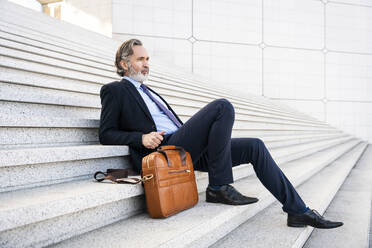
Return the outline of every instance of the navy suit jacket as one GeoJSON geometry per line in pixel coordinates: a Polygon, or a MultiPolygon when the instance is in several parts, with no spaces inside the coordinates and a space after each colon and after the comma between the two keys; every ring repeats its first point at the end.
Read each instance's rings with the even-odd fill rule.
{"type": "MultiPolygon", "coordinates": [[[[102,145],[129,145],[130,157],[134,170],[140,173],[142,164],[142,158],[155,150],[145,148],[142,144],[142,135],[155,131],[157,131],[155,123],[144,101],[133,84],[127,80],[123,79],[121,81],[117,81],[104,85],[101,89],[100,94],[102,107],[101,112],[99,132],[99,140],[102,145]]],[[[165,100],[159,95],[151,89],[149,88],[153,93],[157,95],[165,102],[167,106],[177,119],[182,123],[180,119],[165,100]]]]}

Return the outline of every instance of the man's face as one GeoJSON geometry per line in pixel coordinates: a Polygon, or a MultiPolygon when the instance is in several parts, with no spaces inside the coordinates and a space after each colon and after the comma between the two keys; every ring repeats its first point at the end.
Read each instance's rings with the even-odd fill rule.
{"type": "Polygon", "coordinates": [[[133,53],[130,58],[129,63],[125,63],[124,61],[121,61],[121,64],[126,71],[125,76],[132,78],[137,81],[140,82],[146,81],[148,76],[149,70],[149,57],[146,50],[143,46],[141,46],[137,45],[133,47],[133,53]]]}

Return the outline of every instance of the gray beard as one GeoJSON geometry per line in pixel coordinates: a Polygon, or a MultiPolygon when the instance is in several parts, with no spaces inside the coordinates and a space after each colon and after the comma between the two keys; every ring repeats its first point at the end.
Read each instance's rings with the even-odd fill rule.
{"type": "Polygon", "coordinates": [[[128,77],[138,82],[139,82],[143,83],[141,82],[147,81],[148,77],[148,74],[143,75],[141,72],[141,71],[136,73],[133,68],[131,64],[129,62],[128,65],[128,77]]]}

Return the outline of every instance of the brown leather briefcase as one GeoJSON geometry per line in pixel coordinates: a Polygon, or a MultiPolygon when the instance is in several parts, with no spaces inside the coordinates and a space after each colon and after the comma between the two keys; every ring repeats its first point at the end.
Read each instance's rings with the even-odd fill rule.
{"type": "Polygon", "coordinates": [[[170,216],[195,205],[198,201],[198,195],[192,161],[190,154],[181,147],[173,146],[161,146],[154,152],[144,157],[142,161],[142,175],[145,191],[146,202],[149,215],[154,218],[162,218],[170,216]]]}

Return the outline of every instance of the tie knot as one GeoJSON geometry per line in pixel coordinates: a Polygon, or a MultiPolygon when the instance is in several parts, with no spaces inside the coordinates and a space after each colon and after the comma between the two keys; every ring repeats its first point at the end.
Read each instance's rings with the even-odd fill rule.
{"type": "Polygon", "coordinates": [[[147,91],[148,89],[146,85],[142,83],[140,86],[144,91],[147,91]]]}

